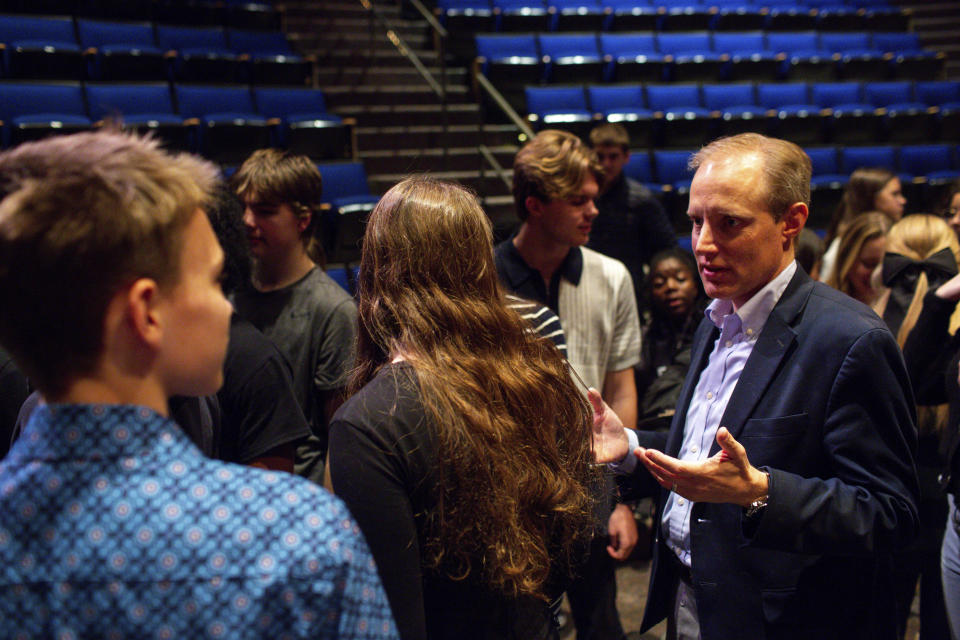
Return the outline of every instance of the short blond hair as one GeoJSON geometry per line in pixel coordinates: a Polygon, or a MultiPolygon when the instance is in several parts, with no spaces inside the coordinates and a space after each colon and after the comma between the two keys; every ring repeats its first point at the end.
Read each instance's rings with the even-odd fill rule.
{"type": "Polygon", "coordinates": [[[809,156],[797,145],[791,142],[754,133],[746,133],[733,136],[718,138],[701,149],[690,158],[689,167],[694,171],[708,161],[740,155],[757,154],[762,158],[765,193],[761,194],[761,199],[776,221],[781,218],[794,203],[802,203],[809,206],[810,200],[810,183],[812,172],[812,166],[809,156]]]}
{"type": "Polygon", "coordinates": [[[625,127],[618,123],[603,123],[593,128],[590,132],[589,136],[591,145],[595,149],[600,146],[614,146],[619,147],[625,153],[629,152],[630,140],[629,135],[625,127]]]}
{"type": "Polygon", "coordinates": [[[0,309],[0,342],[9,350],[23,370],[44,393],[60,394],[71,380],[96,368],[103,348],[103,322],[107,306],[119,290],[140,278],[152,278],[164,289],[179,282],[183,231],[198,209],[205,205],[219,172],[211,163],[187,154],[172,156],[161,150],[156,140],[110,130],[55,137],[29,143],[0,155],[0,185],[4,197],[0,205],[0,309]]]}
{"type": "Polygon", "coordinates": [[[525,221],[529,214],[526,205],[526,199],[532,196],[544,202],[568,198],[576,194],[588,175],[592,175],[598,183],[602,182],[604,171],[598,160],[595,152],[578,137],[568,132],[557,130],[544,130],[539,133],[519,151],[514,161],[513,194],[518,217],[525,221]]]}

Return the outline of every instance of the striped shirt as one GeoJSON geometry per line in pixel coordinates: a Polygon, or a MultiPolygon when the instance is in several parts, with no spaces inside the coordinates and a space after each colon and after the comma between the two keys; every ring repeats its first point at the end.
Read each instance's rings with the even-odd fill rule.
{"type": "Polygon", "coordinates": [[[553,342],[560,351],[565,359],[567,355],[567,348],[565,335],[559,317],[545,305],[534,301],[527,300],[512,294],[506,294],[507,306],[518,313],[531,327],[533,331],[538,332],[540,336],[553,342]]]}

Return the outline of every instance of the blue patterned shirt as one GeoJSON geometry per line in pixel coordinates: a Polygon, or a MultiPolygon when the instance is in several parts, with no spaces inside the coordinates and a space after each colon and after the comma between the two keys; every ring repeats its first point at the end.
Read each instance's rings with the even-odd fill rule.
{"type": "Polygon", "coordinates": [[[320,487],[295,476],[207,460],[173,422],[144,407],[107,405],[53,405],[39,407],[0,468],[0,625],[4,638],[310,638],[389,639],[398,637],[377,572],[362,535],[342,503],[320,487]]]}

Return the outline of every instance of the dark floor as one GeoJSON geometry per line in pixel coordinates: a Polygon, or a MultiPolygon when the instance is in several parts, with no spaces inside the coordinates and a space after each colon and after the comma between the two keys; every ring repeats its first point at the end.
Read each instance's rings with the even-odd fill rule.
{"type": "MultiPolygon", "coordinates": [[[[618,590],[617,603],[623,627],[627,634],[627,640],[662,640],[667,629],[664,621],[642,635],[639,632],[648,587],[650,566],[649,560],[634,560],[620,565],[617,571],[617,580],[618,590]]],[[[908,625],[906,640],[917,640],[918,636],[917,601],[915,601],[908,625]]],[[[572,623],[568,623],[563,629],[562,640],[573,640],[575,635],[572,623]]]]}

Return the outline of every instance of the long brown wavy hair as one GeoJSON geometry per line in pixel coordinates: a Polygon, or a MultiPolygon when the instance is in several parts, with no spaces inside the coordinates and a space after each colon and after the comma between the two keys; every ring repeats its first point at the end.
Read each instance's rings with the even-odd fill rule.
{"type": "Polygon", "coordinates": [[[348,389],[352,395],[396,355],[402,355],[414,369],[437,450],[435,466],[437,485],[435,506],[427,516],[427,540],[422,562],[457,580],[473,574],[490,587],[509,596],[531,595],[543,598],[552,570],[573,565],[592,527],[588,484],[594,479],[589,444],[592,410],[569,376],[565,361],[551,342],[536,335],[515,312],[506,307],[494,266],[491,224],[474,196],[462,187],[422,177],[404,179],[386,193],[370,216],[364,238],[358,282],[359,326],[357,364],[348,389]]]}

